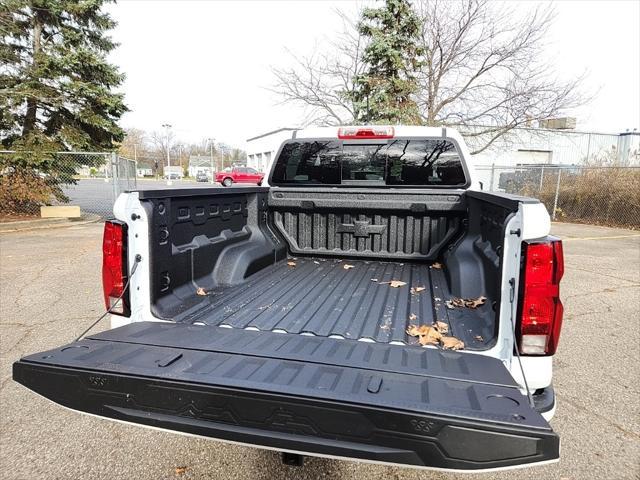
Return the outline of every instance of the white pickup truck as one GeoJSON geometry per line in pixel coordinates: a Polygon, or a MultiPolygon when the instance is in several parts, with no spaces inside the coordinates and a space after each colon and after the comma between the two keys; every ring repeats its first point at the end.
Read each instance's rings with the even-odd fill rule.
{"type": "Polygon", "coordinates": [[[302,129],[282,144],[263,187],[203,188],[132,191],[121,195],[114,206],[115,219],[104,224],[103,292],[113,328],[52,350],[28,356],[14,363],[13,378],[24,386],[68,408],[114,420],[286,452],[286,461],[297,462],[303,454],[448,470],[482,471],[553,462],[559,459],[559,438],[547,422],[555,411],[551,360],[558,344],[562,318],[559,285],[563,272],[562,243],[549,235],[550,221],[544,206],[535,199],[484,192],[476,184],[468,150],[458,132],[446,128],[372,126],[302,129]]]}

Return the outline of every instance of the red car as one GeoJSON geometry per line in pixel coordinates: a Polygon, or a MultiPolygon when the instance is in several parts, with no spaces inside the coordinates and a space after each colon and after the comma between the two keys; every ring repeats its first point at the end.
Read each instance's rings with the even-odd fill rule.
{"type": "Polygon", "coordinates": [[[226,187],[230,186],[234,183],[254,183],[260,186],[264,177],[264,173],[261,173],[254,169],[249,167],[233,167],[233,168],[225,170],[216,174],[216,182],[221,184],[226,187]]]}

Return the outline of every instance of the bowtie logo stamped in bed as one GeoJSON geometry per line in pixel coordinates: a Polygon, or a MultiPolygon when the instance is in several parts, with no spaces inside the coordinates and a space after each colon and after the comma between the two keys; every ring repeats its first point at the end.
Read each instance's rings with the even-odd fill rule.
{"type": "Polygon", "coordinates": [[[368,237],[373,234],[381,234],[386,229],[386,225],[370,225],[370,222],[366,221],[355,221],[352,223],[347,223],[339,224],[337,228],[337,233],[352,233],[356,237],[368,237]]]}

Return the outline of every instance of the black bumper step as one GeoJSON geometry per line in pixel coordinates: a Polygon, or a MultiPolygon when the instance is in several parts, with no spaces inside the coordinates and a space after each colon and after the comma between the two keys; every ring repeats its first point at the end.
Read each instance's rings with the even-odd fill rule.
{"type": "Polygon", "coordinates": [[[530,408],[500,361],[483,356],[465,353],[289,335],[170,324],[142,323],[122,327],[58,349],[26,357],[14,364],[14,379],[32,390],[66,407],[100,416],[192,434],[285,450],[438,468],[477,470],[557,460],[560,440],[539,414],[530,408]],[[237,335],[245,337],[244,348],[237,335]]]}

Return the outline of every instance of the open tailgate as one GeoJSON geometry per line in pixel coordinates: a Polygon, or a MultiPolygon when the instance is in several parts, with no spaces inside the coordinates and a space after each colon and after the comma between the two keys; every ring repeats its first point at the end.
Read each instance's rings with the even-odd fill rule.
{"type": "Polygon", "coordinates": [[[469,353],[268,332],[165,323],[141,322],[110,330],[66,346],[25,357],[13,364],[13,378],[28,388],[65,407],[113,419],[197,435],[289,451],[447,469],[480,470],[558,460],[560,440],[545,420],[531,408],[504,366],[498,359],[469,353]]]}

